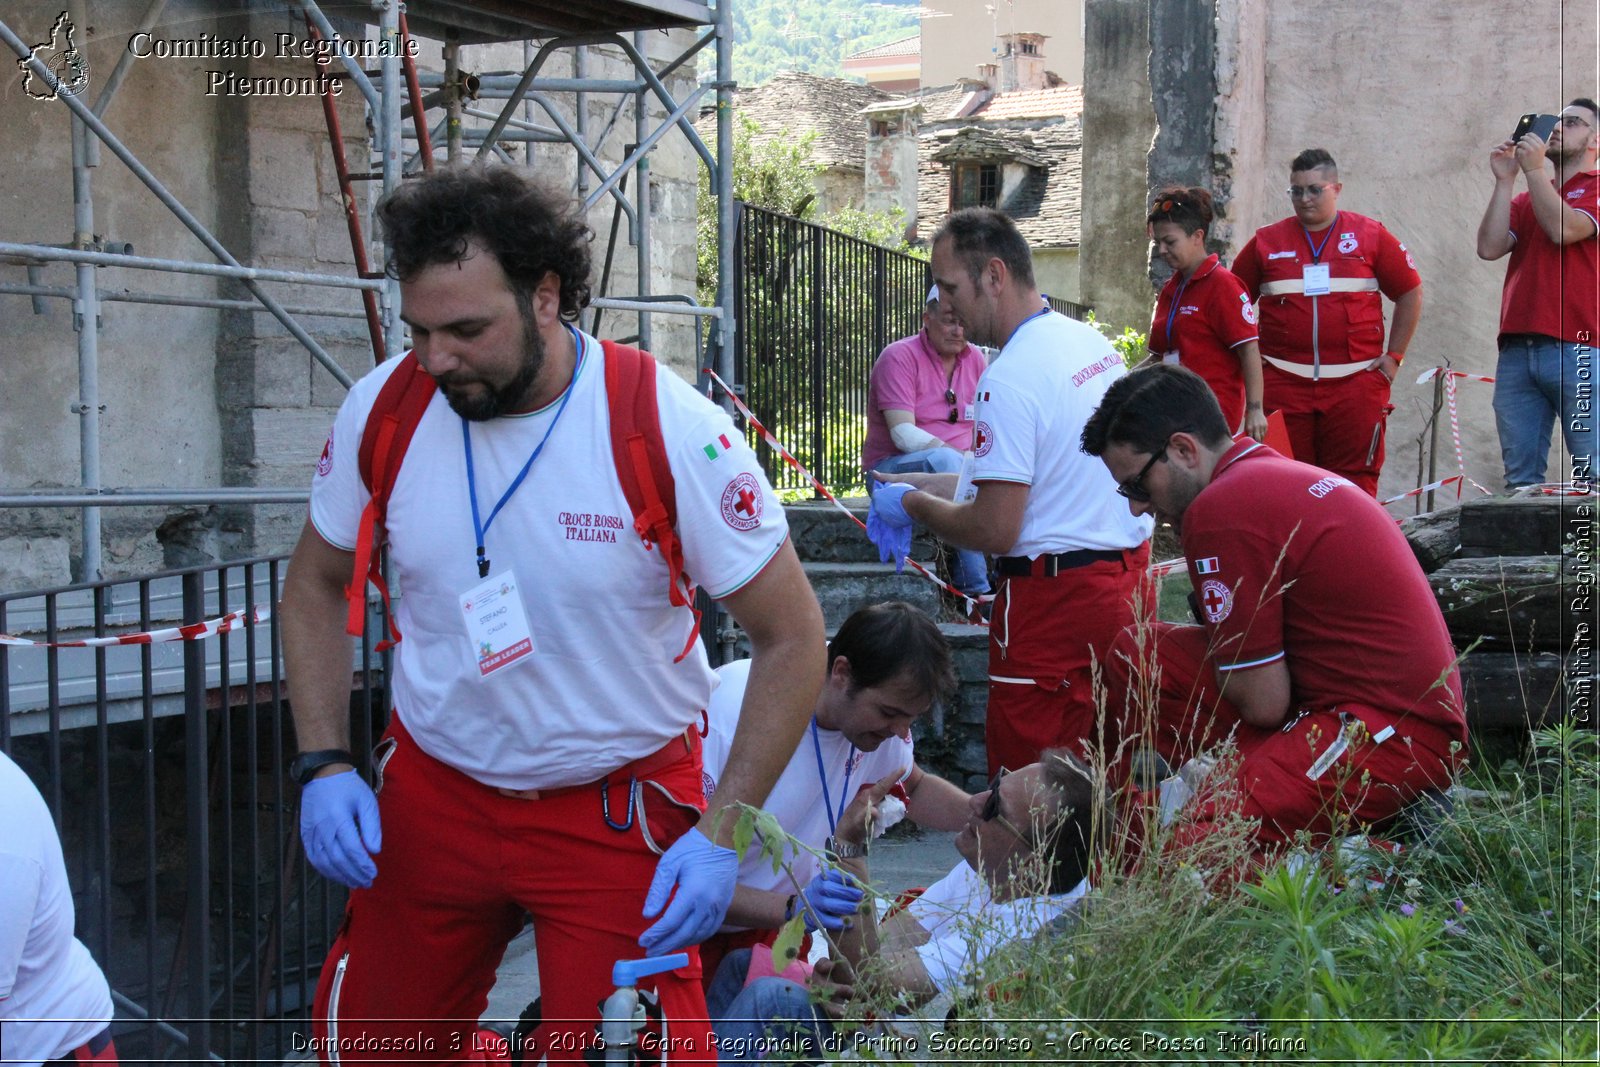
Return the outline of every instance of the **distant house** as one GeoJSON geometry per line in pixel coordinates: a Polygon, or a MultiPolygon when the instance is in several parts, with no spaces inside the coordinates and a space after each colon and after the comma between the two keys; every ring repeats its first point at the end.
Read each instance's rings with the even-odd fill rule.
{"type": "MultiPolygon", "coordinates": [[[[866,126],[862,118],[862,108],[889,98],[886,92],[856,82],[793,71],[779,73],[761,86],[739,89],[735,95],[735,112],[756,122],[762,129],[757,141],[777,139],[792,140],[815,133],[809,160],[822,169],[817,179],[818,208],[828,214],[846,207],[859,207],[863,204],[866,126]]],[[[702,136],[714,136],[714,117],[704,112],[696,124],[702,136]]]]}
{"type": "Polygon", "coordinates": [[[913,92],[921,87],[921,61],[922,35],[918,33],[895,41],[856,52],[844,58],[841,65],[845,75],[863,78],[869,86],[888,92],[898,93],[913,92]]]}
{"type": "Polygon", "coordinates": [[[789,71],[735,96],[735,109],[759,123],[766,138],[794,138],[816,132],[810,158],[823,169],[817,180],[819,207],[827,213],[849,205],[879,211],[896,207],[907,213],[907,238],[925,243],[949,211],[976,205],[994,206],[1010,215],[1032,247],[1040,290],[1067,300],[1080,300],[1078,253],[1081,225],[1083,92],[1046,69],[1041,33],[1002,34],[999,61],[979,67],[981,77],[897,96],[874,86],[789,71]]]}

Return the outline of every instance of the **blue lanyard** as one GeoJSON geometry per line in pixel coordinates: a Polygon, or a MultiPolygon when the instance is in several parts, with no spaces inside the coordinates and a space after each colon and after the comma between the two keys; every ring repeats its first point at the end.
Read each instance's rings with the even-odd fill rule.
{"type": "Polygon", "coordinates": [[[1177,343],[1173,330],[1174,320],[1180,306],[1182,297],[1189,279],[1180,275],[1180,284],[1169,308],[1166,324],[1166,347],[1170,350],[1177,348],[1177,343]]]}
{"type": "MultiPolygon", "coordinates": [[[[817,722],[813,715],[810,726],[824,802],[826,806],[830,834],[836,834],[837,824],[832,803],[829,799],[827,777],[820,742],[817,722]]],[[[845,774],[839,798],[839,817],[843,815],[847,802],[850,778],[852,770],[850,757],[846,757],[845,774]]],[[[854,755],[854,745],[850,753],[854,755]]]]}
{"type": "Polygon", "coordinates": [[[1327,229],[1320,244],[1313,244],[1310,232],[1302,224],[1302,229],[1313,258],[1313,263],[1319,263],[1321,252],[1337,228],[1341,213],[1336,212],[1335,218],[1327,229]]]}
{"type": "Polygon", "coordinates": [[[1030,322],[1039,317],[1049,314],[1052,310],[1049,306],[1045,306],[1038,311],[1024,319],[1012,332],[1008,337],[1004,345],[1001,346],[1002,350],[1009,345],[1019,331],[1030,322]]]}
{"type": "Polygon", "coordinates": [[[475,472],[469,422],[465,417],[461,419],[469,495],[476,540],[476,561],[480,579],[488,577],[490,562],[486,555],[486,534],[491,524],[507,502],[524,481],[560,419],[574,390],[576,378],[581,365],[584,347],[582,339],[569,324],[567,329],[572,333],[576,348],[573,372],[556,412],[544,435],[512,482],[491,511],[487,521],[481,521],[475,486],[475,472]]]}

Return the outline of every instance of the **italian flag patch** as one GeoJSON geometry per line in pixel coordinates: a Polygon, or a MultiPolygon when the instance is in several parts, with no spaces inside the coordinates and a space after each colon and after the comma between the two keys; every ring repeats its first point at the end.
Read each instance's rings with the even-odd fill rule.
{"type": "Polygon", "coordinates": [[[708,460],[715,460],[731,448],[731,444],[727,435],[719,435],[714,441],[705,445],[703,450],[708,460]]]}

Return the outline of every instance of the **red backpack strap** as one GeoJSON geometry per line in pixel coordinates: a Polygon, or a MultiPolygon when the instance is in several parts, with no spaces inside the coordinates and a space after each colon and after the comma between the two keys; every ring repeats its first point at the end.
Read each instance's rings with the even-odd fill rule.
{"type": "Polygon", "coordinates": [[[351,581],[345,589],[348,608],[346,630],[354,637],[364,633],[366,582],[371,581],[381,594],[390,635],[377,646],[380,651],[398,642],[402,636],[393,621],[389,593],[382,574],[378,549],[385,543],[387,505],[404,455],[425,411],[438,387],[434,379],[422,369],[416,357],[408,352],[380,390],[367,419],[358,454],[359,473],[371,496],[361,516],[351,581]]]}
{"type": "Polygon", "coordinates": [[[695,606],[695,589],[685,570],[682,548],[676,534],[675,483],[666,451],[656,397],[656,361],[638,349],[603,340],[605,378],[613,456],[619,480],[634,517],[634,529],[647,548],[658,547],[669,570],[669,603],[691,609],[693,621],[688,640],[673,662],[680,662],[693,648],[699,633],[700,613],[695,606]]]}

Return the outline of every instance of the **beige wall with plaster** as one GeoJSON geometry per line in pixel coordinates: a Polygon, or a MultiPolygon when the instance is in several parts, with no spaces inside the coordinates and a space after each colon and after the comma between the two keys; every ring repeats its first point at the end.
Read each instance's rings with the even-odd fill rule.
{"type": "Polygon", "coordinates": [[[979,65],[999,58],[991,51],[998,35],[1019,32],[1044,33],[1049,39],[1043,43],[1044,67],[1060,75],[1068,84],[1079,84],[1083,81],[1084,55],[1082,0],[966,0],[925,0],[924,7],[938,13],[921,19],[921,85],[926,86],[948,85],[960,78],[977,78],[979,65]],[[974,47],[981,42],[989,43],[984,47],[974,47]],[[987,7],[997,9],[992,15],[987,7]]]}
{"type": "MultiPolygon", "coordinates": [[[[1460,370],[1492,375],[1504,261],[1485,264],[1474,253],[1475,231],[1491,190],[1486,156],[1526,110],[1555,111],[1566,99],[1597,92],[1596,5],[1590,0],[1476,0],[1471,5],[1435,0],[1398,6],[1384,0],[1347,0],[1319,5],[1250,0],[1219,0],[1217,152],[1233,156],[1228,225],[1217,232],[1235,253],[1257,226],[1288,216],[1287,164],[1302,147],[1323,146],[1338,160],[1343,188],[1340,206],[1379,219],[1411,249],[1423,278],[1425,302],[1422,322],[1395,387],[1381,496],[1416,486],[1419,442],[1431,402],[1430,387],[1413,384],[1419,372],[1448,358],[1460,370]]],[[[1488,385],[1464,381],[1458,391],[1467,474],[1490,489],[1501,488],[1502,474],[1488,385]]],[[[1441,436],[1440,477],[1455,473],[1447,429],[1441,436]]]]}

